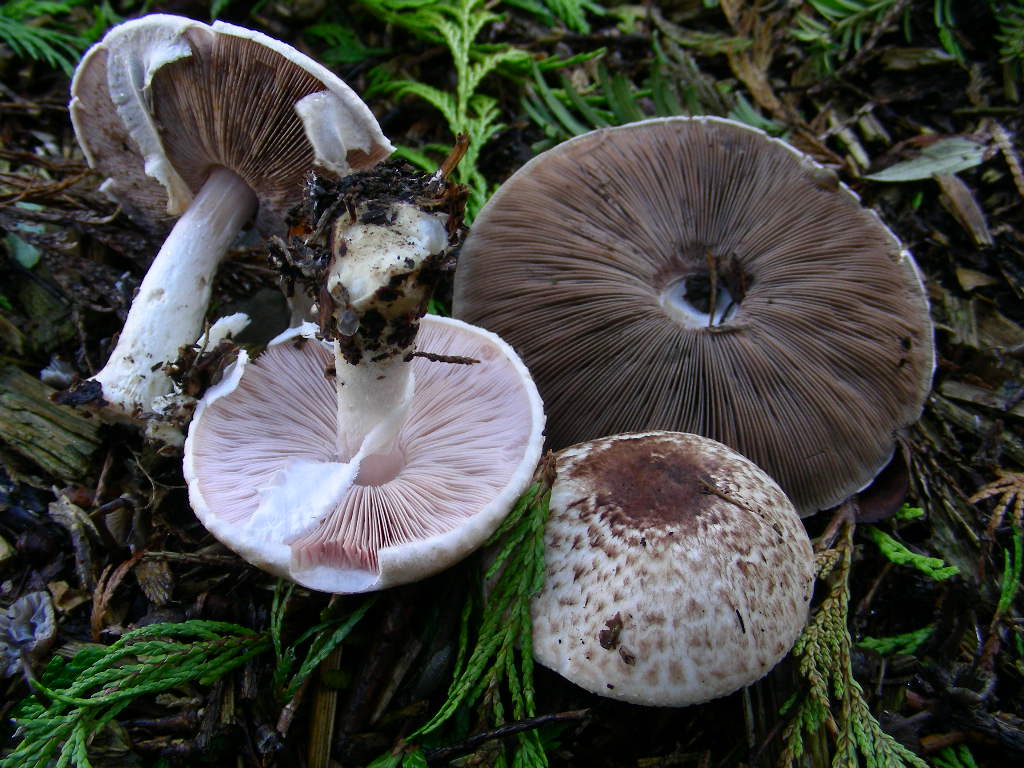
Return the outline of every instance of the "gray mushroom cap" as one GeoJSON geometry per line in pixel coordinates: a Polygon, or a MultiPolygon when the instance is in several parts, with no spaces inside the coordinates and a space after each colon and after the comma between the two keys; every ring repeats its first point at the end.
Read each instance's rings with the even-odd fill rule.
{"type": "Polygon", "coordinates": [[[57,628],[52,602],[49,593],[44,590],[25,594],[0,613],[0,677],[9,677],[17,673],[24,663],[39,659],[49,650],[56,636],[57,628]]]}
{"type": "Polygon", "coordinates": [[[607,437],[565,449],[557,455],[545,541],[545,586],[532,605],[534,654],[537,660],[590,692],[633,703],[662,706],[684,706],[724,696],[761,678],[790,650],[806,622],[814,579],[814,554],[798,515],[778,485],[748,460],[720,443],[693,434],[653,432],[607,437]]]}
{"type": "Polygon", "coordinates": [[[895,432],[919,418],[934,368],[933,338],[926,297],[916,265],[894,236],[832,173],[784,143],[746,126],[718,118],[668,118],[599,130],[563,143],[528,162],[501,187],[480,213],[463,247],[455,282],[454,315],[498,333],[518,350],[534,375],[547,407],[549,442],[555,449],[603,435],[647,429],[669,429],[706,435],[733,447],[775,477],[803,516],[834,505],[866,485],[891,457],[895,432]]]}

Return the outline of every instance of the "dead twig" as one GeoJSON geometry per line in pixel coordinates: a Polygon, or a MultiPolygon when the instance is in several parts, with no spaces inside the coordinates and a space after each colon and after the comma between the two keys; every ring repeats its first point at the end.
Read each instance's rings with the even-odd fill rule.
{"type": "Polygon", "coordinates": [[[505,724],[494,729],[476,734],[464,740],[448,746],[426,751],[425,756],[429,763],[440,762],[471,751],[491,740],[503,738],[553,723],[581,721],[589,714],[589,709],[581,709],[539,716],[505,724]]]}

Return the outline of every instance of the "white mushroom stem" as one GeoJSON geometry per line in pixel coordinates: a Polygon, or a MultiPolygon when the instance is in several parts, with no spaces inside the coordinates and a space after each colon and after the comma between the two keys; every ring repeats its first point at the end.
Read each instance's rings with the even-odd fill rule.
{"type": "Polygon", "coordinates": [[[401,357],[395,357],[379,362],[366,361],[356,365],[349,364],[339,352],[339,345],[335,343],[338,424],[346,427],[338,430],[338,449],[341,460],[348,461],[362,448],[362,456],[389,451],[405,420],[415,389],[415,377],[412,371],[413,366],[401,357]]]}
{"type": "MultiPolygon", "coordinates": [[[[397,203],[392,206],[383,224],[355,222],[339,232],[335,247],[337,253],[328,275],[327,288],[336,301],[337,331],[347,336],[356,336],[367,330],[360,327],[364,316],[370,310],[388,322],[414,322],[424,301],[424,292],[432,289],[418,280],[421,268],[427,259],[442,252],[448,245],[445,214],[424,212],[410,203],[397,203]]],[[[345,360],[339,342],[334,344],[340,455],[346,462],[358,451],[365,455],[389,450],[406,417],[415,387],[411,364],[405,358],[415,347],[414,339],[404,346],[382,339],[380,346],[363,352],[362,358],[353,364],[345,360]]]]}
{"type": "Polygon", "coordinates": [[[139,289],[117,343],[104,368],[92,378],[102,385],[104,397],[113,408],[128,414],[152,412],[154,399],[171,391],[173,385],[161,368],[164,362],[176,360],[181,345],[192,343],[201,332],[217,266],[238,232],[257,210],[257,196],[237,174],[218,166],[212,172],[186,211],[178,220],[154,260],[139,289]]]}

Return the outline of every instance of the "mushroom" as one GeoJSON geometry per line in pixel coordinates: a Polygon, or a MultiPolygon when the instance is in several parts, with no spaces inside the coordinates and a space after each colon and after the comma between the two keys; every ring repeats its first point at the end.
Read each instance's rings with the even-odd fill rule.
{"type": "Polygon", "coordinates": [[[416,580],[443,569],[482,544],[528,485],[542,448],[543,409],[531,377],[512,349],[494,334],[453,319],[423,315],[433,287],[446,265],[450,233],[457,234],[457,202],[437,176],[419,180],[389,165],[333,183],[315,179],[291,243],[280,242],[281,256],[319,296],[320,329],[310,324],[286,332],[252,363],[243,352],[234,367],[200,402],[186,440],[184,470],[193,511],[216,537],[255,565],[314,589],[339,593],[364,592],[416,580]]]}
{"type": "Polygon", "coordinates": [[[778,481],[803,516],[836,504],[866,485],[891,457],[895,432],[919,418],[934,367],[932,330],[921,276],[913,260],[891,232],[832,173],[782,141],[727,119],[683,117],[651,120],[581,135],[529,161],[500,188],[479,214],[461,252],[454,293],[454,316],[495,331],[516,348],[533,374],[547,406],[552,449],[617,432],[664,429],[698,433],[723,442],[754,461],[778,481]]]}
{"type": "Polygon", "coordinates": [[[93,378],[102,385],[104,399],[119,413],[133,415],[152,412],[154,399],[172,390],[161,364],[176,359],[180,345],[192,343],[201,332],[217,264],[252,215],[263,232],[284,232],[283,214],[298,201],[305,176],[315,163],[339,175],[373,166],[393,150],[368,108],[347,85],[325,68],[285,44],[261,34],[219,21],[210,26],[183,17],[155,14],[118,25],[88,51],[74,74],[70,111],[75,130],[89,164],[107,177],[103,188],[136,222],[153,231],[164,229],[171,217],[179,217],[142,282],[116,346],[103,369],[93,378]]]}
{"type": "Polygon", "coordinates": [[[57,626],[50,594],[44,590],[25,594],[0,613],[0,677],[11,677],[20,670],[31,676],[33,663],[44,657],[52,645],[57,633],[57,626]]]}
{"type": "Polygon", "coordinates": [[[653,432],[608,436],[562,450],[556,456],[548,522],[545,531],[545,582],[532,604],[534,656],[542,664],[591,692],[632,703],[661,706],[685,706],[724,696],[761,678],[790,650],[806,623],[814,578],[814,556],[798,514],[777,484],[752,462],[718,442],[691,433],[653,432]]]}

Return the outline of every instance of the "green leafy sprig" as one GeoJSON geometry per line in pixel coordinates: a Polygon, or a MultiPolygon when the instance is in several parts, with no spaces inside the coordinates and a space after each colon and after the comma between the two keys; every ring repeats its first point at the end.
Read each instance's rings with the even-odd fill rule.
{"type": "MultiPolygon", "coordinates": [[[[446,0],[434,3],[425,3],[418,0],[363,0],[364,5],[386,20],[404,27],[425,39],[443,43],[451,54],[456,80],[455,92],[451,92],[414,80],[378,81],[371,91],[386,92],[400,97],[410,95],[422,98],[441,113],[454,137],[463,133],[469,137],[469,146],[455,173],[456,180],[470,188],[470,197],[467,207],[467,219],[471,220],[488,196],[488,185],[477,164],[481,150],[494,135],[504,127],[499,121],[499,111],[496,99],[479,91],[482,81],[501,64],[513,61],[523,62],[531,58],[526,51],[506,46],[497,47],[477,45],[476,41],[482,29],[503,17],[489,9],[484,0],[446,0]]],[[[434,170],[438,164],[422,151],[400,148],[398,154],[428,170],[434,170]]],[[[428,145],[425,150],[447,154],[448,146],[428,145]]]]}
{"type": "Polygon", "coordinates": [[[927,764],[883,730],[867,704],[861,687],[852,675],[851,640],[847,627],[849,604],[849,578],[853,545],[853,525],[845,524],[836,547],[817,554],[817,575],[820,585],[828,585],[827,593],[793,649],[799,673],[807,685],[807,692],[795,702],[792,716],[783,733],[784,747],[779,766],[793,766],[805,751],[804,735],[817,733],[826,723],[830,723],[834,738],[833,768],[863,764],[872,768],[927,768],[927,764]]]}
{"type": "Polygon", "coordinates": [[[996,619],[1007,615],[1021,588],[1021,578],[1024,567],[1024,532],[1019,528],[1015,528],[1013,534],[1013,551],[1004,550],[1004,567],[1000,585],[1000,594],[995,615],[996,619]]]}
{"type": "Polygon", "coordinates": [[[231,623],[194,620],[180,623],[155,624],[130,631],[110,647],[91,647],[79,652],[68,664],[56,657],[51,661],[36,688],[50,703],[46,706],[34,698],[25,699],[13,713],[22,739],[12,753],[0,760],[2,768],[47,768],[56,754],[55,768],[90,766],[87,749],[92,738],[138,697],[167,691],[188,683],[209,684],[272,647],[268,633],[260,633],[231,623]]]}
{"type": "Polygon", "coordinates": [[[128,632],[112,645],[86,647],[67,663],[55,656],[35,686],[48,705],[33,697],[25,698],[13,712],[21,742],[0,763],[0,768],[90,768],[88,746],[94,737],[139,697],[165,692],[187,684],[210,685],[249,660],[273,649],[276,657],[275,688],[279,704],[290,703],[318,664],[343,641],[372,604],[372,597],[348,615],[327,617],[286,646],[282,637],[284,615],[295,585],[279,583],[272,606],[270,627],[262,632],[226,622],[196,620],[148,625],[128,632]]]}
{"type": "Polygon", "coordinates": [[[935,768],[979,768],[967,744],[959,744],[958,745],[944,748],[931,759],[935,768]]]}
{"type": "Polygon", "coordinates": [[[881,638],[865,637],[857,643],[857,647],[884,655],[903,654],[912,654],[925,642],[930,638],[934,631],[934,627],[930,625],[909,632],[881,638]]]}
{"type": "Polygon", "coordinates": [[[870,34],[873,24],[879,21],[895,4],[897,0],[809,0],[806,5],[813,9],[813,13],[800,12],[796,15],[790,34],[809,48],[821,73],[830,73],[834,71],[838,62],[842,61],[861,48],[866,36],[870,34]]]}
{"type": "Polygon", "coordinates": [[[18,57],[41,61],[70,75],[79,57],[90,41],[87,37],[76,34],[55,22],[53,17],[66,14],[82,0],[11,0],[0,5],[0,42],[6,45],[18,57]]]}
{"type": "Polygon", "coordinates": [[[989,0],[989,7],[1000,29],[995,36],[1000,45],[1000,60],[1006,65],[1014,67],[1018,75],[1024,70],[1024,0],[989,0]]]}
{"type": "Polygon", "coordinates": [[[361,62],[371,57],[388,54],[391,49],[366,46],[351,27],[341,23],[333,22],[324,22],[309,26],[304,30],[307,36],[319,39],[329,47],[320,52],[318,58],[328,66],[361,62]]]}
{"type": "MultiPolygon", "coordinates": [[[[279,580],[271,610],[270,632],[275,653],[274,687],[282,703],[290,702],[299,692],[302,685],[319,665],[347,636],[376,600],[372,595],[346,617],[336,616],[323,617],[320,622],[306,629],[289,645],[285,646],[282,640],[283,628],[287,605],[295,589],[295,584],[279,580]],[[299,654],[305,648],[305,655],[297,670],[294,670],[299,654]]],[[[324,613],[330,613],[330,608],[324,613]]]]}
{"type": "MultiPolygon", "coordinates": [[[[432,719],[407,737],[407,743],[437,733],[457,715],[476,712],[496,727],[512,720],[523,720],[535,716],[530,600],[543,586],[544,560],[544,526],[548,516],[549,489],[536,483],[519,500],[510,514],[485,545],[499,548],[496,558],[485,574],[485,581],[491,585],[483,605],[478,628],[474,631],[475,601],[468,600],[463,612],[458,651],[453,678],[446,700],[432,719]],[[511,711],[506,711],[506,703],[511,703],[511,711]]],[[[503,750],[495,759],[498,766],[512,765],[517,768],[541,768],[549,763],[537,730],[527,730],[517,734],[510,762],[503,750]]],[[[401,749],[383,756],[373,763],[371,768],[413,768],[422,758],[422,752],[416,746],[401,749]]]]}
{"type": "Polygon", "coordinates": [[[915,553],[910,550],[903,544],[876,526],[867,526],[867,533],[877,545],[884,556],[893,563],[899,565],[910,565],[935,581],[943,581],[959,573],[959,568],[951,565],[947,566],[943,560],[915,553]]]}
{"type": "MultiPolygon", "coordinates": [[[[722,114],[777,136],[785,127],[763,117],[741,93],[712,85],[713,98],[696,86],[701,74],[693,71],[696,66],[686,47],[698,48],[709,55],[723,54],[731,50],[741,50],[750,40],[709,34],[690,34],[659,19],[663,34],[655,35],[649,74],[639,86],[621,72],[611,73],[602,61],[597,64],[593,82],[586,86],[579,86],[563,71],[559,72],[557,85],[550,83],[544,72],[554,68],[550,63],[534,64],[521,103],[523,110],[547,137],[531,147],[536,153],[579,134],[604,127],[620,125],[649,118],[681,115],[722,114]]],[[[568,62],[559,62],[562,68],[604,55],[605,49],[601,48],[568,62]]]]}

